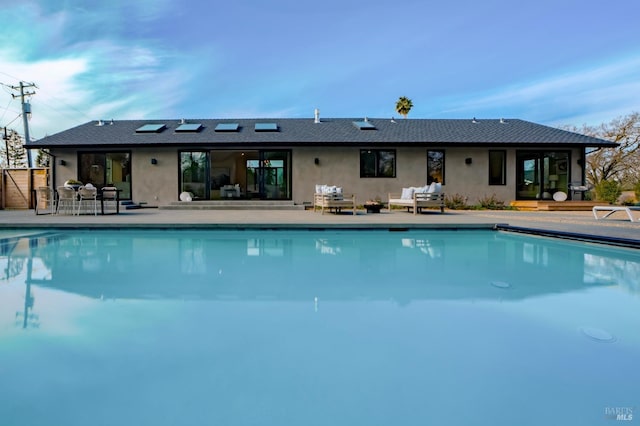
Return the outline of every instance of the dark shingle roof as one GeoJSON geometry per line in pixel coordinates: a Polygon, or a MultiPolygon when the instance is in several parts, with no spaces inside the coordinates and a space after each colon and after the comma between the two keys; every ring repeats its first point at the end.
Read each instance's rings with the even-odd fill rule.
{"type": "Polygon", "coordinates": [[[203,127],[197,132],[176,132],[176,128],[181,125],[181,120],[130,120],[97,122],[93,121],[29,143],[31,148],[135,146],[195,146],[199,145],[232,147],[237,145],[286,146],[315,145],[494,145],[554,145],[596,147],[617,145],[612,142],[526,121],[515,119],[468,120],[462,119],[368,119],[376,130],[360,130],[352,123],[363,119],[355,118],[324,119],[319,123],[306,119],[216,119],[188,120],[188,123],[200,123],[203,127]],[[147,124],[165,124],[167,128],[157,133],[135,133],[137,129],[147,124]],[[279,131],[255,132],[255,123],[276,122],[279,131]],[[215,132],[215,126],[221,123],[239,123],[238,132],[215,132]]]}

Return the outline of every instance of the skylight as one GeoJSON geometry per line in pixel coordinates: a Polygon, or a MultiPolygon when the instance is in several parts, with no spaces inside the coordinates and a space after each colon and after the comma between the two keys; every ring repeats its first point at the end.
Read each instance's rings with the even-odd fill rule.
{"type": "Polygon", "coordinates": [[[177,132],[197,132],[201,130],[202,126],[202,124],[198,123],[185,123],[180,125],[174,130],[177,132]]]}
{"type": "Polygon", "coordinates": [[[238,123],[220,123],[216,125],[215,130],[217,132],[237,132],[239,127],[238,123]]]}
{"type": "Polygon", "coordinates": [[[256,123],[255,126],[255,131],[258,132],[262,131],[263,132],[273,132],[278,131],[278,128],[277,123],[256,123]]]}
{"type": "Polygon", "coordinates": [[[355,121],[353,122],[354,126],[355,126],[361,130],[375,130],[376,128],[371,122],[367,121],[355,121]]]}
{"type": "Polygon", "coordinates": [[[166,128],[165,124],[146,124],[136,129],[136,133],[158,133],[162,131],[166,128]]]}

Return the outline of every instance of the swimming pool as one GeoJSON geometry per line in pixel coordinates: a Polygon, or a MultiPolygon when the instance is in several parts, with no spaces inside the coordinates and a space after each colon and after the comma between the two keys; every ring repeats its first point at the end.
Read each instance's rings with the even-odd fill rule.
{"type": "Polygon", "coordinates": [[[0,388],[0,423],[4,425],[422,425],[430,424],[463,425],[607,425],[620,415],[636,417],[640,394],[640,251],[491,231],[174,231],[168,230],[52,231],[27,236],[0,234],[0,388]]]}

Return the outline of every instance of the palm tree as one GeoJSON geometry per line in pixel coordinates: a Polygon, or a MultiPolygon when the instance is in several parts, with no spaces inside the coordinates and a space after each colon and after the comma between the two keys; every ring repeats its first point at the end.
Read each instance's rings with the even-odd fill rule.
{"type": "Polygon", "coordinates": [[[402,96],[401,96],[396,103],[396,111],[400,114],[406,119],[407,116],[413,106],[412,102],[409,98],[402,96]]]}

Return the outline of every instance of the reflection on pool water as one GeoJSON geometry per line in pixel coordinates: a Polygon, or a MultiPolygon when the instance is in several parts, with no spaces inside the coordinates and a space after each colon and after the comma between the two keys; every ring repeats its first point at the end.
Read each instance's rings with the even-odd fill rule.
{"type": "Polygon", "coordinates": [[[6,425],[68,425],[446,425],[607,425],[621,413],[638,418],[640,398],[640,255],[639,251],[489,231],[148,231],[36,231],[27,236],[0,236],[0,424],[6,425]]]}

